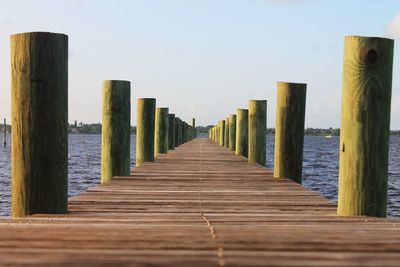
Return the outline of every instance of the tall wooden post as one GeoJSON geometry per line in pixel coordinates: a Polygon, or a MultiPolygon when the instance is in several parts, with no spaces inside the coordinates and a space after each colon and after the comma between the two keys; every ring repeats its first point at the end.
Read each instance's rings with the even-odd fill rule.
{"type": "Polygon", "coordinates": [[[392,79],[394,41],[390,39],[370,37],[352,36],[345,37],[344,58],[342,105],[340,144],[339,178],[338,215],[364,215],[386,217],[387,199],[388,158],[390,127],[390,114],[392,79]]]}
{"type": "Polygon", "coordinates": [[[215,141],[218,145],[219,143],[219,122],[217,122],[215,128],[215,141]]]}
{"type": "Polygon", "coordinates": [[[214,134],[214,139],[215,143],[219,144],[219,131],[218,133],[219,126],[219,122],[216,122],[215,126],[214,127],[214,132],[215,136],[214,134]]]}
{"type": "Polygon", "coordinates": [[[248,145],[249,143],[248,152],[248,158],[249,162],[253,162],[265,166],[266,164],[266,114],[267,100],[249,100],[248,136],[248,145]]]}
{"type": "Polygon", "coordinates": [[[217,123],[217,128],[216,137],[217,141],[216,142],[219,146],[220,144],[221,141],[220,140],[221,132],[220,134],[221,127],[221,123],[219,120],[217,123]]]}
{"type": "Polygon", "coordinates": [[[231,114],[229,117],[229,150],[234,151],[235,151],[236,147],[235,145],[236,143],[236,122],[237,118],[236,114],[231,114]]]}
{"type": "Polygon", "coordinates": [[[155,125],[155,115],[156,99],[152,98],[139,98],[137,101],[137,115],[136,150],[136,166],[140,166],[143,162],[154,161],[154,147],[155,125]]]}
{"type": "Polygon", "coordinates": [[[107,80],[103,82],[103,103],[102,126],[101,168],[101,182],[103,183],[108,181],[114,176],[129,176],[130,172],[130,134],[131,108],[130,101],[131,87],[129,81],[107,80]]]}
{"type": "Polygon", "coordinates": [[[187,127],[185,126],[187,126],[185,121],[183,121],[182,124],[182,142],[183,144],[186,143],[187,139],[186,141],[187,136],[186,135],[187,131],[187,127]]]}
{"type": "Polygon", "coordinates": [[[225,129],[225,120],[221,120],[219,123],[219,144],[220,146],[224,146],[225,129]]]}
{"type": "Polygon", "coordinates": [[[184,121],[182,121],[182,144],[186,143],[186,122],[184,121]]]}
{"type": "Polygon", "coordinates": [[[190,125],[187,123],[185,123],[185,132],[186,130],[185,135],[185,142],[188,142],[190,139],[190,125]]]}
{"type": "Polygon", "coordinates": [[[306,96],[306,84],[296,83],[278,82],[277,91],[276,125],[275,132],[274,172],[274,177],[279,178],[289,178],[301,184],[302,178],[303,145],[304,139],[304,126],[305,118],[306,96]]]}
{"type": "Polygon", "coordinates": [[[193,134],[193,138],[196,138],[197,134],[196,126],[195,119],[196,118],[192,118],[192,122],[193,134]]]}
{"type": "Polygon", "coordinates": [[[177,126],[179,127],[177,127],[178,133],[178,144],[179,146],[183,144],[182,139],[182,124],[183,124],[181,119],[179,118],[178,117],[178,122],[177,126]]]}
{"type": "Polygon", "coordinates": [[[67,133],[68,127],[68,36],[63,34],[40,32],[33,32],[11,35],[11,70],[12,76],[11,80],[12,96],[12,216],[17,217],[38,213],[67,213],[68,181],[68,137],[67,133]]]}
{"type": "Polygon", "coordinates": [[[235,154],[237,155],[241,155],[245,157],[249,156],[248,155],[248,110],[246,109],[237,109],[236,126],[236,144],[235,154]]]}
{"type": "Polygon", "coordinates": [[[178,135],[179,129],[179,117],[175,116],[175,147],[178,147],[179,145],[179,133],[178,135]]]}
{"type": "Polygon", "coordinates": [[[213,132],[214,136],[214,142],[217,143],[218,143],[218,122],[214,127],[214,134],[213,132]]]}
{"type": "Polygon", "coordinates": [[[170,114],[168,115],[169,123],[168,140],[169,145],[168,146],[169,150],[174,150],[175,146],[175,130],[176,132],[175,125],[176,127],[175,120],[175,114],[170,114]]]}
{"type": "Polygon", "coordinates": [[[186,143],[186,122],[184,121],[182,121],[182,144],[186,143]]]}
{"type": "Polygon", "coordinates": [[[169,142],[168,138],[169,136],[169,117],[168,119],[169,109],[167,108],[156,108],[155,121],[155,141],[154,149],[155,147],[154,154],[156,158],[159,154],[164,154],[168,152],[168,148],[169,142]]]}
{"type": "Polygon", "coordinates": [[[224,139],[224,146],[225,148],[229,148],[229,118],[228,116],[225,120],[225,124],[224,139]]]}
{"type": "Polygon", "coordinates": [[[185,123],[185,142],[188,142],[190,139],[190,125],[187,123],[185,123]]]}
{"type": "Polygon", "coordinates": [[[185,134],[187,135],[186,138],[187,140],[185,141],[189,142],[192,138],[192,134],[191,127],[189,124],[186,124],[187,133],[185,134]]]}

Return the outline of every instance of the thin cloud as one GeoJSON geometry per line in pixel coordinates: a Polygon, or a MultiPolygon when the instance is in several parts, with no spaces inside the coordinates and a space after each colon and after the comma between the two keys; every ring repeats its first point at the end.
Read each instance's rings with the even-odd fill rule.
{"type": "Polygon", "coordinates": [[[387,27],[386,31],[386,35],[392,38],[400,38],[400,14],[397,14],[390,22],[387,27]]]}

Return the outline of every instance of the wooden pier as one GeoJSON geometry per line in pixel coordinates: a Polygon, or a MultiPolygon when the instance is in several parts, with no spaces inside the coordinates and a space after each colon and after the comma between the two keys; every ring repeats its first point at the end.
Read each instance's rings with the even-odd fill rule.
{"type": "Polygon", "coordinates": [[[68,214],[64,215],[39,214],[22,218],[4,219],[0,221],[0,266],[6,266],[312,266],[400,266],[400,220],[368,217],[336,217],[336,204],[288,179],[273,179],[271,170],[254,163],[248,163],[246,158],[239,156],[207,139],[197,138],[159,157],[153,162],[147,162],[134,169],[129,177],[114,177],[108,182],[97,186],[69,199],[68,214]]]}

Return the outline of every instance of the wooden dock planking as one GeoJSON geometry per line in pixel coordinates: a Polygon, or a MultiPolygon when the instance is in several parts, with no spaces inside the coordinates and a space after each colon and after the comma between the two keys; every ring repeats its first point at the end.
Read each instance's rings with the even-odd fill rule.
{"type": "Polygon", "coordinates": [[[256,164],[248,163],[245,158],[237,156],[207,139],[196,139],[157,158],[155,162],[143,164],[132,171],[130,177],[115,177],[109,182],[92,188],[77,196],[70,198],[67,215],[37,215],[16,219],[4,219],[0,221],[0,265],[5,266],[191,266],[355,266],[400,266],[400,220],[363,217],[336,217],[336,204],[288,179],[273,179],[271,170],[256,164]]]}

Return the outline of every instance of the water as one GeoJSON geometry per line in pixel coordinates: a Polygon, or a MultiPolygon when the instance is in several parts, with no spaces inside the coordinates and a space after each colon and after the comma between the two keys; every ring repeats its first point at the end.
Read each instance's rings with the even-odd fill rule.
{"type": "MultiPolygon", "coordinates": [[[[101,134],[70,134],[68,138],[69,145],[68,162],[68,193],[70,197],[78,194],[83,191],[100,183],[101,169],[101,134]]],[[[9,216],[10,212],[11,175],[11,150],[10,135],[7,136],[7,147],[2,146],[4,138],[1,134],[0,141],[1,146],[0,151],[0,216],[9,216]]],[[[135,160],[135,136],[131,134],[131,166],[133,169],[135,160]]]]}
{"type": "MultiPolygon", "coordinates": [[[[306,136],[304,144],[303,185],[311,189],[320,193],[330,199],[337,201],[338,166],[339,152],[339,137],[333,137],[329,139],[322,136],[306,136]]],[[[93,186],[99,184],[100,180],[101,144],[101,135],[69,135],[69,196],[75,195],[93,186]]],[[[392,136],[390,142],[389,169],[388,206],[388,215],[393,216],[400,217],[400,136],[392,136]]],[[[10,209],[11,175],[11,166],[10,161],[11,147],[9,141],[6,147],[1,146],[0,151],[0,216],[8,216],[10,209]]],[[[274,137],[270,134],[267,138],[267,166],[273,168],[274,137]]],[[[135,157],[135,136],[131,136],[131,166],[134,167],[135,157]]],[[[3,144],[3,136],[0,136],[0,144],[3,144]]]]}
{"type": "MultiPolygon", "coordinates": [[[[339,136],[334,136],[331,138],[326,138],[323,136],[305,136],[304,143],[303,166],[303,175],[302,182],[305,187],[317,192],[334,201],[337,202],[338,187],[339,159],[339,136]]],[[[388,216],[400,217],[400,136],[391,136],[390,140],[389,161],[388,196],[388,216]]],[[[267,137],[267,167],[273,168],[274,138],[273,134],[267,137]]]]}

